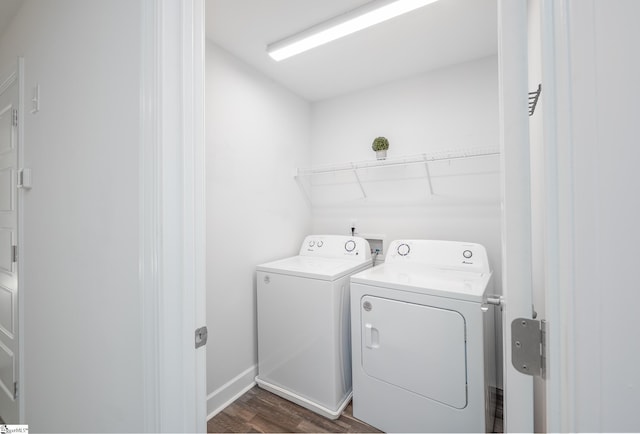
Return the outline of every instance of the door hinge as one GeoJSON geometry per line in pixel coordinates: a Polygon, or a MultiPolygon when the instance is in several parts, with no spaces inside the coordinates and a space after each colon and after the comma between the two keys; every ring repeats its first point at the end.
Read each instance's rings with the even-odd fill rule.
{"type": "Polygon", "coordinates": [[[205,345],[206,345],[207,340],[208,336],[208,331],[206,326],[199,328],[195,330],[195,347],[196,349],[205,345]]]}
{"type": "Polygon", "coordinates": [[[545,377],[546,326],[545,320],[539,320],[523,318],[515,318],[511,324],[511,339],[512,363],[515,369],[522,373],[528,375],[545,377]]]}
{"type": "Polygon", "coordinates": [[[13,245],[12,248],[12,261],[13,263],[17,263],[18,259],[18,256],[17,245],[13,245]]]}
{"type": "Polygon", "coordinates": [[[18,126],[18,111],[17,109],[13,109],[12,114],[12,124],[14,127],[18,126]]]}

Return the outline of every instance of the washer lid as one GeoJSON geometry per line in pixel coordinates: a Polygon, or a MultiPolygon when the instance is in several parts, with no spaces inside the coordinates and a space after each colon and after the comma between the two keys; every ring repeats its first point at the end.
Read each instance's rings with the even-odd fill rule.
{"type": "Polygon", "coordinates": [[[351,260],[318,257],[300,256],[296,256],[263,264],[257,266],[257,271],[267,272],[315,279],[332,281],[352,273],[362,270],[371,266],[373,260],[369,259],[358,262],[351,260]]]}
{"type": "Polygon", "coordinates": [[[476,302],[481,302],[491,279],[491,273],[480,273],[429,267],[417,263],[393,264],[386,263],[351,276],[351,282],[418,293],[476,302]]]}

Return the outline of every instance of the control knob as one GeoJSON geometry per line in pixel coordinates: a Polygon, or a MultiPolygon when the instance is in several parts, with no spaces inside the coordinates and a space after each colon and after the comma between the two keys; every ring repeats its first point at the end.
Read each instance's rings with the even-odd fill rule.
{"type": "Polygon", "coordinates": [[[345,249],[347,252],[351,252],[355,250],[356,246],[356,244],[354,240],[350,240],[345,243],[345,249]]]}
{"type": "Polygon", "coordinates": [[[410,251],[410,247],[408,244],[404,243],[398,246],[397,251],[400,256],[404,256],[408,255],[410,251]]]}

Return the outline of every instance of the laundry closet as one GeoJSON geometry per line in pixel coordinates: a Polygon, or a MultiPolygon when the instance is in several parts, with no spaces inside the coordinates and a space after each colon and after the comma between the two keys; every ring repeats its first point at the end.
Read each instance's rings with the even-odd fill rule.
{"type": "MultiPolygon", "coordinates": [[[[319,234],[356,235],[382,242],[380,261],[384,260],[386,247],[395,239],[418,239],[464,241],[484,245],[494,277],[494,293],[501,294],[501,228],[497,32],[497,5],[495,0],[443,0],[389,22],[278,63],[267,57],[266,45],[323,20],[365,4],[366,0],[299,1],[207,0],[206,89],[207,313],[209,340],[207,347],[207,413],[215,413],[253,385],[257,374],[256,265],[296,254],[305,235],[319,234]],[[371,144],[380,135],[389,139],[387,160],[377,160],[371,144]]],[[[501,346],[497,345],[496,387],[502,387],[501,346]]],[[[495,342],[501,342],[499,326],[495,342]]]]}

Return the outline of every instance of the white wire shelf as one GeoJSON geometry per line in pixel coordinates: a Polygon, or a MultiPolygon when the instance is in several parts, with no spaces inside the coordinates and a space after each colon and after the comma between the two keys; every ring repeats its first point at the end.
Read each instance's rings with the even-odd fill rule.
{"type": "Polygon", "coordinates": [[[434,191],[430,167],[430,163],[445,161],[468,159],[496,156],[500,154],[498,147],[486,147],[482,148],[472,148],[421,154],[391,158],[383,160],[374,160],[327,165],[310,168],[301,168],[297,169],[294,177],[311,204],[312,198],[309,189],[302,180],[317,176],[344,173],[351,173],[352,181],[357,184],[360,194],[360,199],[367,199],[368,195],[361,177],[366,169],[420,165],[424,167],[422,177],[426,179],[428,196],[434,196],[434,191]]]}
{"type": "Polygon", "coordinates": [[[500,152],[498,147],[487,147],[485,148],[475,148],[419,154],[399,157],[382,160],[373,160],[357,162],[353,162],[330,165],[320,166],[312,168],[301,168],[297,169],[296,176],[305,176],[344,171],[352,171],[360,169],[415,164],[422,164],[431,162],[461,159],[499,155],[500,152]]]}

